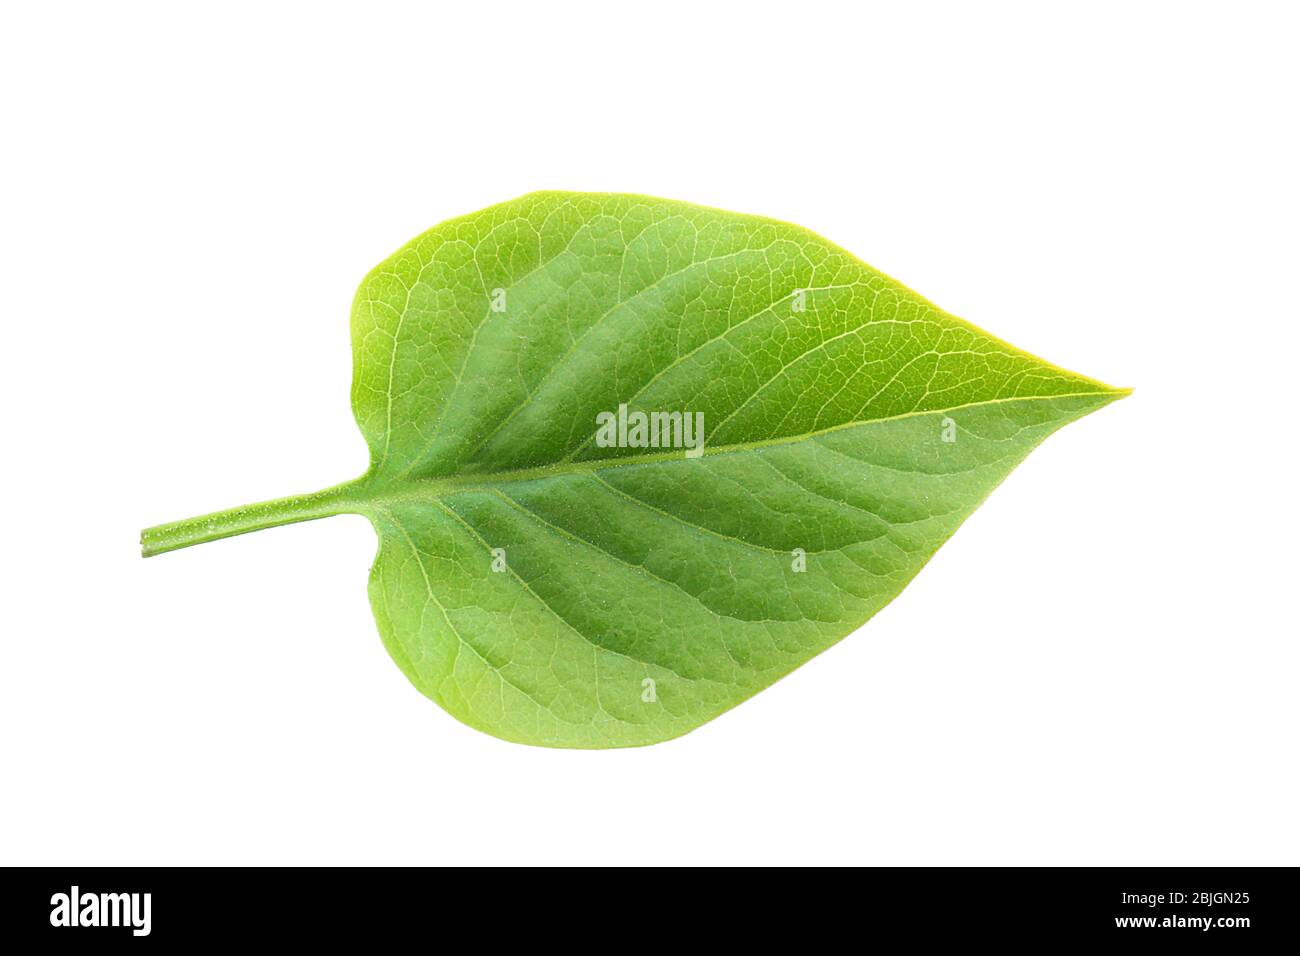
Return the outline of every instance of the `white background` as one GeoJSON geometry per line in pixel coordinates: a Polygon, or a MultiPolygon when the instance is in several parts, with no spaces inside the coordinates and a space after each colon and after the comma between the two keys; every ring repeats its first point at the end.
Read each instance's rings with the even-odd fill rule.
{"type": "Polygon", "coordinates": [[[1300,864],[1296,611],[1297,295],[1297,24],[1288,8],[1246,4],[868,5],[799,4],[257,5],[10,5],[0,21],[4,564],[0,635],[0,863],[475,863],[1300,864]],[[348,307],[361,275],[400,244],[439,221],[540,187],[643,192],[778,217],[811,227],[955,313],[1047,358],[1137,393],[1054,436],[1016,471],[897,600],[862,630],[746,704],[678,741],[629,752],[556,752],[503,743],[459,724],[411,688],[380,645],[365,595],[375,536],[363,518],[340,516],[140,560],[141,526],[354,478],[367,458],[349,409],[348,307]]]}

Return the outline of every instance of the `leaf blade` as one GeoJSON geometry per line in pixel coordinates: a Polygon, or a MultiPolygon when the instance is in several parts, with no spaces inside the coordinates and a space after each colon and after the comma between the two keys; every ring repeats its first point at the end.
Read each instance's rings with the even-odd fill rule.
{"type": "Polygon", "coordinates": [[[350,511],[368,515],[380,537],[368,591],[383,643],[408,680],[459,720],[505,739],[538,745],[588,748],[647,745],[681,735],[735,706],[842,639],[894,598],[1005,476],[1052,431],[1128,393],[1034,357],[962,321],[817,235],[792,224],[665,200],[625,194],[536,193],[443,223],[399,249],[362,280],[352,310],[354,416],[370,449],[371,467],[361,478],[335,488],[147,529],[141,536],[145,555],[265,527],[350,511]],[[637,414],[665,416],[663,443],[597,441],[597,423],[617,410],[621,430],[637,414]],[[704,447],[681,448],[684,425],[698,422],[704,447]]]}

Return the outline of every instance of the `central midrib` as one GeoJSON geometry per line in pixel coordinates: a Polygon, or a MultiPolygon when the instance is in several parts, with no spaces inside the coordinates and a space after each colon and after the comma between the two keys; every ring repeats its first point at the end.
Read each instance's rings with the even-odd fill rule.
{"type": "MultiPolygon", "coordinates": [[[[385,487],[383,478],[372,474],[358,480],[355,485],[365,487],[362,496],[355,502],[359,505],[406,499],[421,499],[476,487],[560,477],[629,466],[688,460],[682,448],[669,451],[580,461],[559,462],[530,468],[505,471],[463,473],[425,478],[406,476],[399,479],[397,487],[385,487]]],[[[1124,389],[1099,388],[1094,390],[1055,394],[1001,398],[843,423],[804,433],[755,441],[705,447],[699,458],[739,453],[800,442],[846,430],[925,416],[947,415],[967,409],[1005,404],[1089,397],[1119,398],[1129,393],[1124,389]]]]}
{"type": "MultiPolygon", "coordinates": [[[[563,461],[525,469],[490,472],[474,472],[423,478],[386,478],[376,473],[374,464],[363,477],[313,493],[270,500],[146,528],[141,533],[141,553],[148,556],[266,528],[353,512],[377,521],[385,503],[408,501],[425,502],[468,489],[612,470],[623,467],[686,460],[684,448],[669,451],[581,461],[563,461]]],[[[995,399],[843,423],[820,430],[756,441],[705,447],[699,458],[741,453],[802,442],[837,432],[916,417],[950,415],[966,409],[1025,402],[1041,402],[1090,397],[1109,402],[1130,392],[1098,384],[1094,389],[1064,393],[995,399]]]]}

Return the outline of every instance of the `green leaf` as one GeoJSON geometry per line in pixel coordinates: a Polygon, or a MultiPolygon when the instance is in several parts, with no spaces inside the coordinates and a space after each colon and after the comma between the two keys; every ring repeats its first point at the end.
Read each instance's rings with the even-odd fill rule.
{"type": "Polygon", "coordinates": [[[148,529],[141,536],[145,555],[270,526],[346,512],[368,515],[380,538],[368,592],[390,656],[418,689],[469,725],[515,742],[566,747],[640,746],[681,735],[743,701],[855,630],[891,599],[1022,458],[1056,429],[1128,393],[1028,355],[961,321],[814,234],[782,222],[641,196],[549,192],[529,195],[438,226],[406,245],[364,278],[352,309],[353,409],[372,456],[361,479],[313,495],[284,499],[148,529]],[[638,413],[652,415],[659,447],[639,445],[638,413]],[[703,449],[688,427],[702,417],[703,449]]]}

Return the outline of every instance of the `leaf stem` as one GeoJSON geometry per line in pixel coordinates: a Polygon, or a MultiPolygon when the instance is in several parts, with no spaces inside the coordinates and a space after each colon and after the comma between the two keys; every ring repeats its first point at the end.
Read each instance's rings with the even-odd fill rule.
{"type": "Polygon", "coordinates": [[[286,497],[238,507],[143,529],[140,537],[142,556],[147,557],[211,541],[286,524],[317,519],[343,513],[355,513],[361,510],[352,493],[363,478],[313,493],[286,497]]]}

